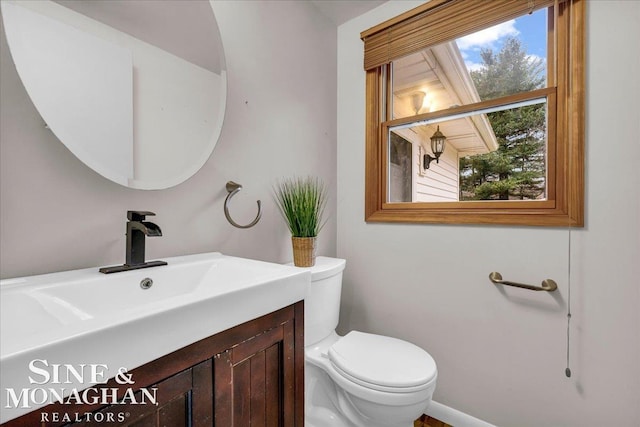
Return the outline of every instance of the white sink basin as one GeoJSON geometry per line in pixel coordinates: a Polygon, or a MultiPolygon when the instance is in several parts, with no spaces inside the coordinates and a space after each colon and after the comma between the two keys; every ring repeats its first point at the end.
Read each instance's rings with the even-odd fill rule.
{"type": "MultiPolygon", "coordinates": [[[[39,407],[5,409],[8,402],[7,388],[13,388],[17,394],[25,388],[34,388],[29,382],[29,363],[36,359],[46,360],[50,364],[106,364],[106,377],[112,377],[123,367],[129,370],[211,335],[281,308],[303,299],[310,281],[310,272],[305,269],[227,256],[217,252],[164,259],[169,265],[106,275],[94,268],[5,280],[0,281],[0,360],[1,370],[0,383],[3,391],[1,423],[39,407]],[[154,283],[149,289],[143,289],[139,284],[149,277],[154,283]]],[[[81,389],[91,386],[77,381],[64,387],[81,389]]]]}

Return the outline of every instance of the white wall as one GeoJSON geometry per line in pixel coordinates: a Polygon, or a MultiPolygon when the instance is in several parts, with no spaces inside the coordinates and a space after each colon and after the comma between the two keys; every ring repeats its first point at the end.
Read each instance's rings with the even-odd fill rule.
{"type": "MultiPolygon", "coordinates": [[[[48,131],[29,99],[15,71],[2,30],[1,51],[0,164],[0,270],[3,278],[119,263],[124,262],[126,210],[130,209],[149,210],[158,214],[152,220],[162,227],[164,236],[147,240],[147,259],[156,259],[175,255],[213,251],[279,262],[292,259],[289,234],[273,203],[271,192],[273,181],[282,176],[314,174],[322,177],[335,196],[336,117],[336,28],[307,2],[248,2],[216,1],[214,6],[224,45],[228,72],[228,103],[221,138],[211,158],[195,176],[174,188],[158,191],[131,190],[108,181],[83,165],[48,131]],[[264,210],[262,219],[256,227],[246,230],[234,229],[223,217],[223,202],[226,195],[225,184],[229,180],[239,181],[245,188],[232,200],[231,211],[237,222],[248,223],[255,215],[257,199],[262,199],[264,210]]],[[[319,254],[335,255],[335,197],[331,197],[327,209],[331,216],[319,239],[319,254]]]]}
{"type": "Polygon", "coordinates": [[[487,226],[365,224],[364,219],[364,76],[359,32],[413,7],[416,2],[390,2],[338,27],[338,201],[337,254],[347,259],[340,330],[358,329],[405,338],[425,348],[434,356],[440,372],[434,400],[499,426],[639,426],[640,420],[640,199],[639,184],[640,86],[636,71],[640,68],[637,45],[640,34],[640,1],[589,1],[587,11],[587,90],[586,227],[571,232],[572,378],[565,378],[566,314],[568,298],[569,232],[565,229],[487,226]],[[491,271],[500,271],[506,279],[537,284],[546,277],[557,280],[560,289],[554,295],[512,288],[501,290],[490,283],[487,277],[491,271]]]}
{"type": "MultiPolygon", "coordinates": [[[[419,202],[434,202],[455,201],[459,201],[459,162],[458,151],[453,147],[450,144],[441,155],[438,162],[432,161],[427,170],[422,169],[422,175],[415,176],[415,188],[414,201],[419,202]]],[[[423,160],[420,155],[420,150],[415,150],[416,155],[414,161],[421,169],[423,160]]],[[[422,155],[427,154],[434,158],[431,149],[426,150],[422,149],[422,155]]]]}

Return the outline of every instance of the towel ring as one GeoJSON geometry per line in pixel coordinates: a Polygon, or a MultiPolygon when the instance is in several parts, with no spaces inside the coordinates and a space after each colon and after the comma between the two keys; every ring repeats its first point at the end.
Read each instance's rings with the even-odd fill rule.
{"type": "Polygon", "coordinates": [[[228,207],[228,203],[232,196],[233,196],[242,189],[242,185],[229,180],[226,184],[226,189],[228,193],[225,200],[224,205],[224,212],[225,216],[229,223],[235,227],[239,228],[244,229],[252,227],[257,224],[261,217],[261,201],[257,199],[258,211],[256,218],[250,223],[246,225],[240,225],[235,222],[231,217],[229,213],[228,207]]]}

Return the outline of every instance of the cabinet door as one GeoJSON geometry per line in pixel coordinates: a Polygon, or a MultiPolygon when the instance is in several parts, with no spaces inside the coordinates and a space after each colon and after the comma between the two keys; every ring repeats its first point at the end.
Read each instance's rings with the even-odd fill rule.
{"type": "MultiPolygon", "coordinates": [[[[128,404],[108,406],[92,414],[90,418],[79,422],[74,422],[66,425],[75,427],[87,425],[134,427],[190,427],[211,426],[212,414],[212,408],[210,404],[212,395],[212,361],[208,360],[181,372],[145,389],[149,390],[157,388],[155,396],[157,405],[148,402],[144,404],[128,404]]],[[[135,393],[137,403],[141,401],[141,390],[135,393]]]]}
{"type": "Polygon", "coordinates": [[[295,395],[294,360],[294,331],[293,322],[289,321],[233,347],[226,351],[217,355],[214,360],[214,410],[216,427],[265,427],[294,426],[295,415],[294,400],[295,395]]]}

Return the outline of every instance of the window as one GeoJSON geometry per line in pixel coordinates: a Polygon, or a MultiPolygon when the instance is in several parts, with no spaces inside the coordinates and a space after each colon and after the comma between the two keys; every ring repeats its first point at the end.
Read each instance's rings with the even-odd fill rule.
{"type": "Polygon", "coordinates": [[[366,220],[372,222],[475,223],[559,226],[583,226],[584,66],[584,0],[492,0],[432,0],[417,8],[364,32],[367,107],[366,116],[366,220]]]}

